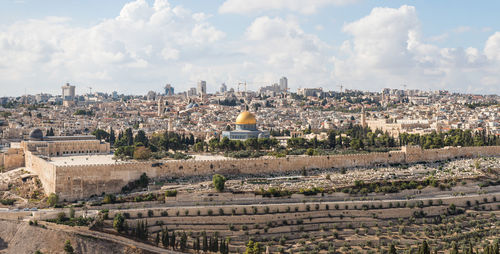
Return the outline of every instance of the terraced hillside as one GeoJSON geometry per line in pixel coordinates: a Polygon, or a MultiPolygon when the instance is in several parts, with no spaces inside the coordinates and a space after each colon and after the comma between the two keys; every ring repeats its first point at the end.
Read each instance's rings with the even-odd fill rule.
{"type": "Polygon", "coordinates": [[[358,201],[247,205],[222,205],[214,206],[138,209],[101,211],[102,219],[94,228],[109,233],[116,234],[113,224],[113,218],[119,214],[124,217],[129,229],[119,233],[134,238],[138,238],[138,232],[145,225],[147,229],[147,237],[142,236],[143,240],[163,247],[161,239],[165,232],[169,232],[169,237],[176,235],[175,248],[193,252],[195,248],[203,249],[204,237],[207,247],[216,240],[229,239],[229,252],[244,252],[246,243],[250,240],[258,242],[263,246],[268,246],[271,252],[353,252],[374,252],[380,249],[388,249],[390,244],[394,244],[399,251],[415,248],[425,239],[432,248],[441,252],[450,249],[453,241],[465,245],[464,239],[471,240],[480,249],[500,235],[500,224],[498,220],[500,213],[500,193],[492,194],[410,200],[358,201]]]}

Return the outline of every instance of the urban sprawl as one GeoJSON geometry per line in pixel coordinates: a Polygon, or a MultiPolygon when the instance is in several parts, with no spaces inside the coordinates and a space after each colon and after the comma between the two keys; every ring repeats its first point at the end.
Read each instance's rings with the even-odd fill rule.
{"type": "MultiPolygon", "coordinates": [[[[60,95],[42,94],[0,98],[0,218],[5,219],[0,227],[21,229],[43,238],[52,239],[16,247],[17,253],[54,253],[62,250],[95,253],[429,253],[498,253],[500,202],[500,96],[385,88],[377,92],[343,89],[328,91],[321,87],[290,90],[286,76],[276,82],[252,92],[244,81],[230,88],[222,83],[214,93],[208,93],[206,81],[199,81],[196,87],[178,93],[171,83],[161,87],[162,92],[149,91],[144,95],[109,94],[91,90],[77,94],[77,86],[66,83],[60,95]],[[58,236],[69,240],[53,243],[58,236]]],[[[16,241],[16,233],[7,242],[16,241]]]]}

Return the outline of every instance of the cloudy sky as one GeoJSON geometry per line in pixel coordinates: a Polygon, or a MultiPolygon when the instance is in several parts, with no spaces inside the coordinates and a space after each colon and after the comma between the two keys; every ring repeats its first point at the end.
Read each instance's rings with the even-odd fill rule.
{"type": "Polygon", "coordinates": [[[215,91],[223,81],[230,87],[236,87],[237,82],[246,81],[252,89],[278,81],[281,76],[287,76],[292,90],[301,87],[322,87],[327,90],[337,90],[340,83],[347,88],[377,91],[385,87],[430,90],[443,89],[460,92],[500,94],[500,20],[498,16],[500,1],[495,0],[478,2],[465,0],[419,1],[327,0],[143,0],[129,1],[73,0],[0,0],[0,96],[19,95],[26,91],[31,94],[43,92],[60,93],[60,86],[66,82],[76,84],[78,94],[87,93],[90,86],[95,91],[143,94],[150,90],[159,91],[164,84],[171,83],[179,92],[193,87],[199,79],[207,81],[209,91],[215,91]]]}

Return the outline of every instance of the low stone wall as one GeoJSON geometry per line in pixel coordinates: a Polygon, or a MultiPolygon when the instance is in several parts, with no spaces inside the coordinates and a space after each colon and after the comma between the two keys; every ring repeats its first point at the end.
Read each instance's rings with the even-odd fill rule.
{"type": "Polygon", "coordinates": [[[492,156],[500,155],[500,146],[491,146],[489,147],[459,147],[423,150],[419,147],[403,147],[401,151],[393,151],[385,153],[375,153],[344,155],[316,156],[291,156],[280,158],[231,159],[225,160],[181,160],[164,161],[159,165],[155,165],[156,162],[118,162],[114,164],[74,166],[55,166],[36,156],[30,154],[26,156],[26,165],[32,168],[34,172],[39,175],[47,193],[56,192],[62,200],[71,200],[87,198],[92,195],[101,195],[105,193],[118,193],[125,184],[139,178],[141,174],[145,173],[150,177],[177,177],[203,175],[210,175],[217,173],[228,175],[269,173],[279,173],[317,168],[343,168],[359,166],[365,167],[383,164],[411,163],[435,161],[463,157],[492,156]]]}

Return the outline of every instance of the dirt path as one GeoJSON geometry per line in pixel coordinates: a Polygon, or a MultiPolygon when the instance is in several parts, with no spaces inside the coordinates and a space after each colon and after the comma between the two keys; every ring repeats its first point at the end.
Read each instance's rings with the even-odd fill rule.
{"type": "Polygon", "coordinates": [[[182,253],[177,251],[167,250],[162,248],[136,241],[120,236],[104,233],[96,231],[92,231],[84,227],[74,227],[63,225],[51,223],[43,222],[38,223],[44,225],[49,229],[57,230],[75,234],[92,238],[96,238],[102,240],[113,242],[124,245],[132,246],[139,249],[152,253],[173,253],[171,254],[182,253]]]}

